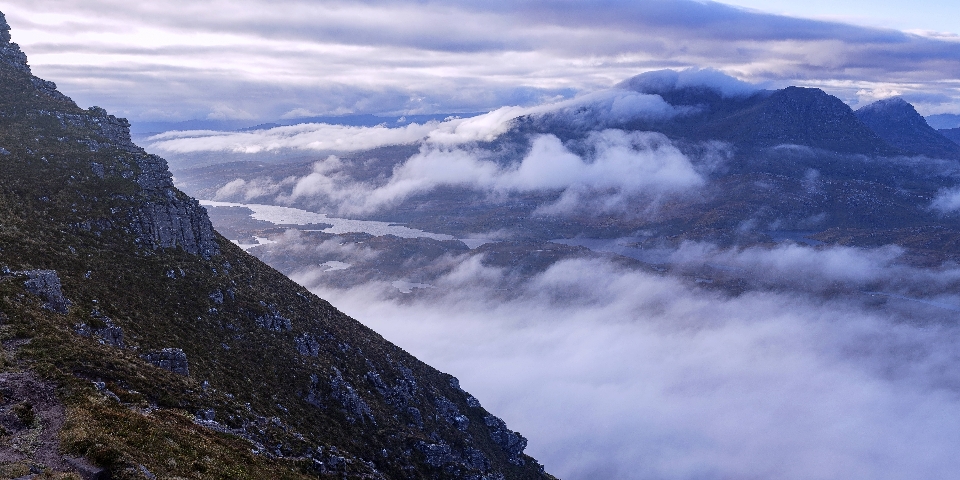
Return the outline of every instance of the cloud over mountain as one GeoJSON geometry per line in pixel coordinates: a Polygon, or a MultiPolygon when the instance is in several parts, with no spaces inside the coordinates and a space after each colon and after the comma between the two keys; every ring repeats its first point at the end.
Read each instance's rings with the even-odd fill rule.
{"type": "Polygon", "coordinates": [[[422,112],[491,110],[503,105],[539,103],[548,98],[603,88],[642,71],[696,65],[718,69],[752,82],[797,83],[823,87],[855,104],[861,98],[873,100],[880,91],[899,93],[920,104],[923,114],[958,108],[951,81],[960,75],[960,44],[950,39],[840,23],[766,14],[716,3],[685,0],[590,2],[547,1],[474,3],[466,2],[284,2],[282,8],[260,0],[233,2],[230,8],[170,0],[150,5],[103,0],[78,3],[59,0],[8,1],[9,20],[17,26],[18,38],[39,73],[54,78],[83,104],[98,103],[137,119],[183,119],[238,112],[269,120],[299,109],[315,112],[422,112]]]}

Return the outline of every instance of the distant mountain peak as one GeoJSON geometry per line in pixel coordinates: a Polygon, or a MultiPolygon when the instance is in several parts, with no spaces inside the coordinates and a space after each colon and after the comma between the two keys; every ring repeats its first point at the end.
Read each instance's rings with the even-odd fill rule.
{"type": "Polygon", "coordinates": [[[914,106],[899,96],[895,96],[877,101],[862,107],[856,111],[858,116],[883,115],[888,117],[893,116],[897,116],[903,121],[908,121],[916,125],[927,125],[926,121],[916,110],[914,106]]]}
{"type": "Polygon", "coordinates": [[[722,133],[718,137],[738,144],[762,147],[772,147],[785,144],[800,145],[837,152],[889,155],[898,153],[855,117],[852,110],[839,99],[818,88],[810,88],[793,86],[774,91],[754,104],[732,114],[718,124],[722,133]]]}
{"type": "Polygon", "coordinates": [[[859,119],[885,141],[893,146],[913,154],[944,158],[960,158],[960,146],[933,129],[911,104],[901,97],[897,96],[877,101],[856,110],[855,114],[859,119]]]}

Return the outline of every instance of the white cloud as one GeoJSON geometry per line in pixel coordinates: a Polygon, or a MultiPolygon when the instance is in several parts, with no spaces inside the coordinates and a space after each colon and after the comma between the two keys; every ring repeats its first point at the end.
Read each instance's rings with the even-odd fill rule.
{"type": "Polygon", "coordinates": [[[709,88],[726,97],[741,97],[757,92],[760,87],[730,76],[714,69],[689,68],[677,71],[670,69],[647,72],[621,82],[620,86],[648,93],[659,93],[681,88],[700,86],[709,88]]]}
{"type": "MultiPolygon", "coordinates": [[[[418,153],[395,167],[390,177],[380,184],[355,180],[339,170],[341,163],[329,159],[315,164],[313,172],[296,180],[289,192],[279,195],[276,200],[284,203],[313,198],[323,199],[343,213],[362,214],[399,203],[408,198],[444,186],[467,187],[495,195],[528,192],[568,192],[561,202],[543,207],[543,213],[563,213],[579,207],[573,199],[597,199],[611,209],[622,207],[623,203],[639,195],[650,197],[681,192],[704,184],[704,180],[691,163],[665,136],[655,133],[606,130],[589,135],[586,141],[593,153],[586,158],[573,153],[551,134],[533,138],[530,152],[518,162],[503,166],[489,159],[490,152],[480,149],[424,145],[418,153]]],[[[245,180],[234,180],[218,192],[217,199],[224,200],[238,198],[251,199],[267,190],[261,180],[253,182],[257,191],[250,193],[245,180]]]]}
{"type": "MultiPolygon", "coordinates": [[[[256,153],[285,149],[331,151],[356,151],[387,145],[411,144],[423,141],[430,144],[451,145],[492,141],[507,131],[518,117],[552,115],[560,117],[568,124],[584,128],[595,129],[639,118],[650,119],[670,118],[686,111],[669,105],[659,96],[618,89],[608,89],[568,100],[527,107],[503,107],[482,115],[465,118],[451,118],[443,122],[413,123],[399,127],[378,126],[374,127],[359,127],[323,124],[301,124],[247,132],[173,131],[147,138],[149,148],[161,153],[178,154],[212,151],[225,151],[237,153],[256,153]]],[[[299,116],[310,113],[302,108],[287,113],[299,116]]]]}
{"type": "Polygon", "coordinates": [[[426,4],[414,2],[312,2],[293,0],[280,5],[262,0],[242,0],[229,5],[165,0],[146,4],[115,1],[12,0],[3,4],[16,41],[24,47],[37,74],[56,82],[83,106],[97,104],[138,121],[164,119],[172,112],[181,120],[206,117],[219,104],[248,113],[265,122],[300,108],[313,113],[457,112],[486,111],[505,105],[532,105],[545,98],[603,89],[643,71],[691,66],[711,67],[750,81],[826,86],[830,92],[853,98],[863,84],[880,82],[908,94],[936,94],[947,97],[938,103],[956,104],[954,79],[958,77],[958,43],[951,39],[744,11],[717,3],[680,0],[639,2],[615,1],[599,7],[591,3],[550,1],[507,6],[503,2],[426,4]]]}
{"type": "Polygon", "coordinates": [[[940,191],[933,200],[930,207],[943,213],[952,213],[960,210],[960,188],[954,188],[952,189],[945,189],[940,191]]]}
{"type": "MultiPolygon", "coordinates": [[[[960,333],[947,310],[910,317],[904,309],[870,306],[868,296],[805,294],[793,289],[732,295],[699,289],[672,277],[627,270],[602,260],[566,260],[517,285],[506,271],[484,266],[478,257],[463,259],[440,278],[428,280],[435,288],[414,292],[401,300],[388,279],[345,291],[323,285],[309,268],[293,277],[426,362],[459,377],[463,386],[530,440],[529,452],[545,464],[548,471],[565,479],[709,478],[856,479],[949,478],[960,465],[953,448],[960,443],[960,401],[957,396],[960,333]]],[[[685,247],[675,254],[686,262],[725,260],[742,269],[743,277],[795,275],[816,282],[903,284],[907,280],[921,284],[942,274],[934,284],[947,291],[957,272],[932,273],[895,265],[896,250],[817,249],[795,246],[769,250],[725,250],[710,246],[685,247]]],[[[960,305],[954,293],[942,303],[960,305]]]]}
{"type": "Polygon", "coordinates": [[[150,149],[163,153],[167,152],[177,154],[213,151],[253,154],[288,149],[294,149],[318,151],[338,151],[343,152],[363,150],[385,145],[412,144],[422,140],[436,128],[436,123],[410,124],[401,127],[389,128],[385,126],[363,127],[322,124],[302,124],[245,132],[179,131],[168,132],[148,138],[150,149]]]}

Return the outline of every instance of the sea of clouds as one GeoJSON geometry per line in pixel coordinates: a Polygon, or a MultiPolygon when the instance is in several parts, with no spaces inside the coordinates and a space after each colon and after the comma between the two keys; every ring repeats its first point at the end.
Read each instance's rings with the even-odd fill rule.
{"type": "Polygon", "coordinates": [[[564,193],[556,203],[542,206],[543,213],[560,213],[578,208],[583,197],[588,197],[610,207],[621,205],[628,199],[643,194],[650,195],[674,193],[703,185],[705,181],[689,159],[660,134],[647,132],[627,132],[612,129],[593,133],[587,140],[592,152],[588,157],[573,153],[555,135],[542,135],[531,140],[529,152],[519,161],[504,165],[494,160],[492,152],[478,148],[423,146],[419,153],[397,165],[388,179],[358,180],[343,171],[343,163],[335,156],[314,164],[313,171],[306,176],[272,182],[266,179],[234,180],[218,190],[216,200],[250,200],[266,193],[276,193],[275,201],[288,205],[303,200],[320,199],[343,214],[363,215],[396,205],[413,196],[427,193],[444,186],[463,187],[487,193],[493,196],[515,193],[556,191],[564,193]]]}
{"type": "MultiPolygon", "coordinates": [[[[732,478],[853,479],[951,478],[960,466],[954,447],[960,444],[960,331],[954,319],[960,308],[960,266],[920,269],[902,263],[900,249],[813,248],[794,244],[743,249],[688,243],[666,252],[672,274],[658,274],[627,267],[605,258],[576,258],[560,261],[541,273],[521,278],[509,269],[490,267],[477,255],[447,256],[436,261],[442,273],[419,289],[397,291],[396,279],[382,278],[348,289],[336,287],[330,276],[345,273],[306,265],[291,277],[431,365],[460,377],[462,386],[531,440],[527,451],[545,464],[548,471],[565,479],[727,479],[732,478]],[[692,272],[712,271],[716,282],[738,277],[753,283],[743,294],[716,287],[692,272]]],[[[287,235],[270,249],[322,249],[331,261],[355,264],[372,259],[379,253],[356,244],[305,245],[297,235],[287,235]]]]}

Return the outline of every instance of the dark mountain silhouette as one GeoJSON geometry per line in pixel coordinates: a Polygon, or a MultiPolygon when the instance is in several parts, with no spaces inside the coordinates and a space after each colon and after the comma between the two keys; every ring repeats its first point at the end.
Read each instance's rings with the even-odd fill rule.
{"type": "MultiPolygon", "coordinates": [[[[676,86],[675,82],[665,81],[661,72],[653,72],[653,78],[645,78],[652,74],[643,74],[621,83],[620,87],[661,96],[668,104],[681,108],[681,113],[667,119],[636,118],[610,127],[631,130],[645,130],[661,132],[674,139],[695,142],[717,140],[728,142],[742,149],[752,150],[787,145],[801,146],[838,153],[889,156],[904,154],[903,150],[888,143],[861,121],[847,105],[839,99],[816,88],[789,87],[781,90],[750,90],[742,85],[725,86],[697,85],[676,86]]],[[[571,125],[566,111],[560,114],[540,115],[519,119],[516,132],[523,134],[535,132],[556,134],[562,138],[577,138],[596,126],[571,125]]],[[[725,84],[716,78],[719,85],[725,84]]]]}
{"type": "Polygon", "coordinates": [[[895,97],[878,101],[858,109],[855,113],[858,118],[886,142],[910,154],[921,155],[926,155],[931,157],[960,159],[960,146],[945,137],[939,132],[929,126],[924,118],[915,109],[912,105],[899,97],[895,97]]]}
{"type": "Polygon", "coordinates": [[[842,153],[857,153],[875,155],[887,155],[897,153],[859,121],[848,106],[838,99],[816,88],[789,87],[763,96],[755,96],[752,103],[711,119],[703,129],[713,138],[751,147],[769,147],[787,144],[804,146],[842,153]]]}
{"type": "Polygon", "coordinates": [[[165,161],[130,142],[129,124],[99,108],[82,109],[55,89],[56,85],[33,76],[24,55],[10,39],[9,27],[0,15],[0,233],[0,478],[63,478],[68,471],[89,479],[208,478],[253,479],[362,478],[551,479],[533,459],[523,453],[527,441],[460,388],[457,379],[431,368],[232,244],[214,231],[203,207],[174,187],[165,161]]]}

